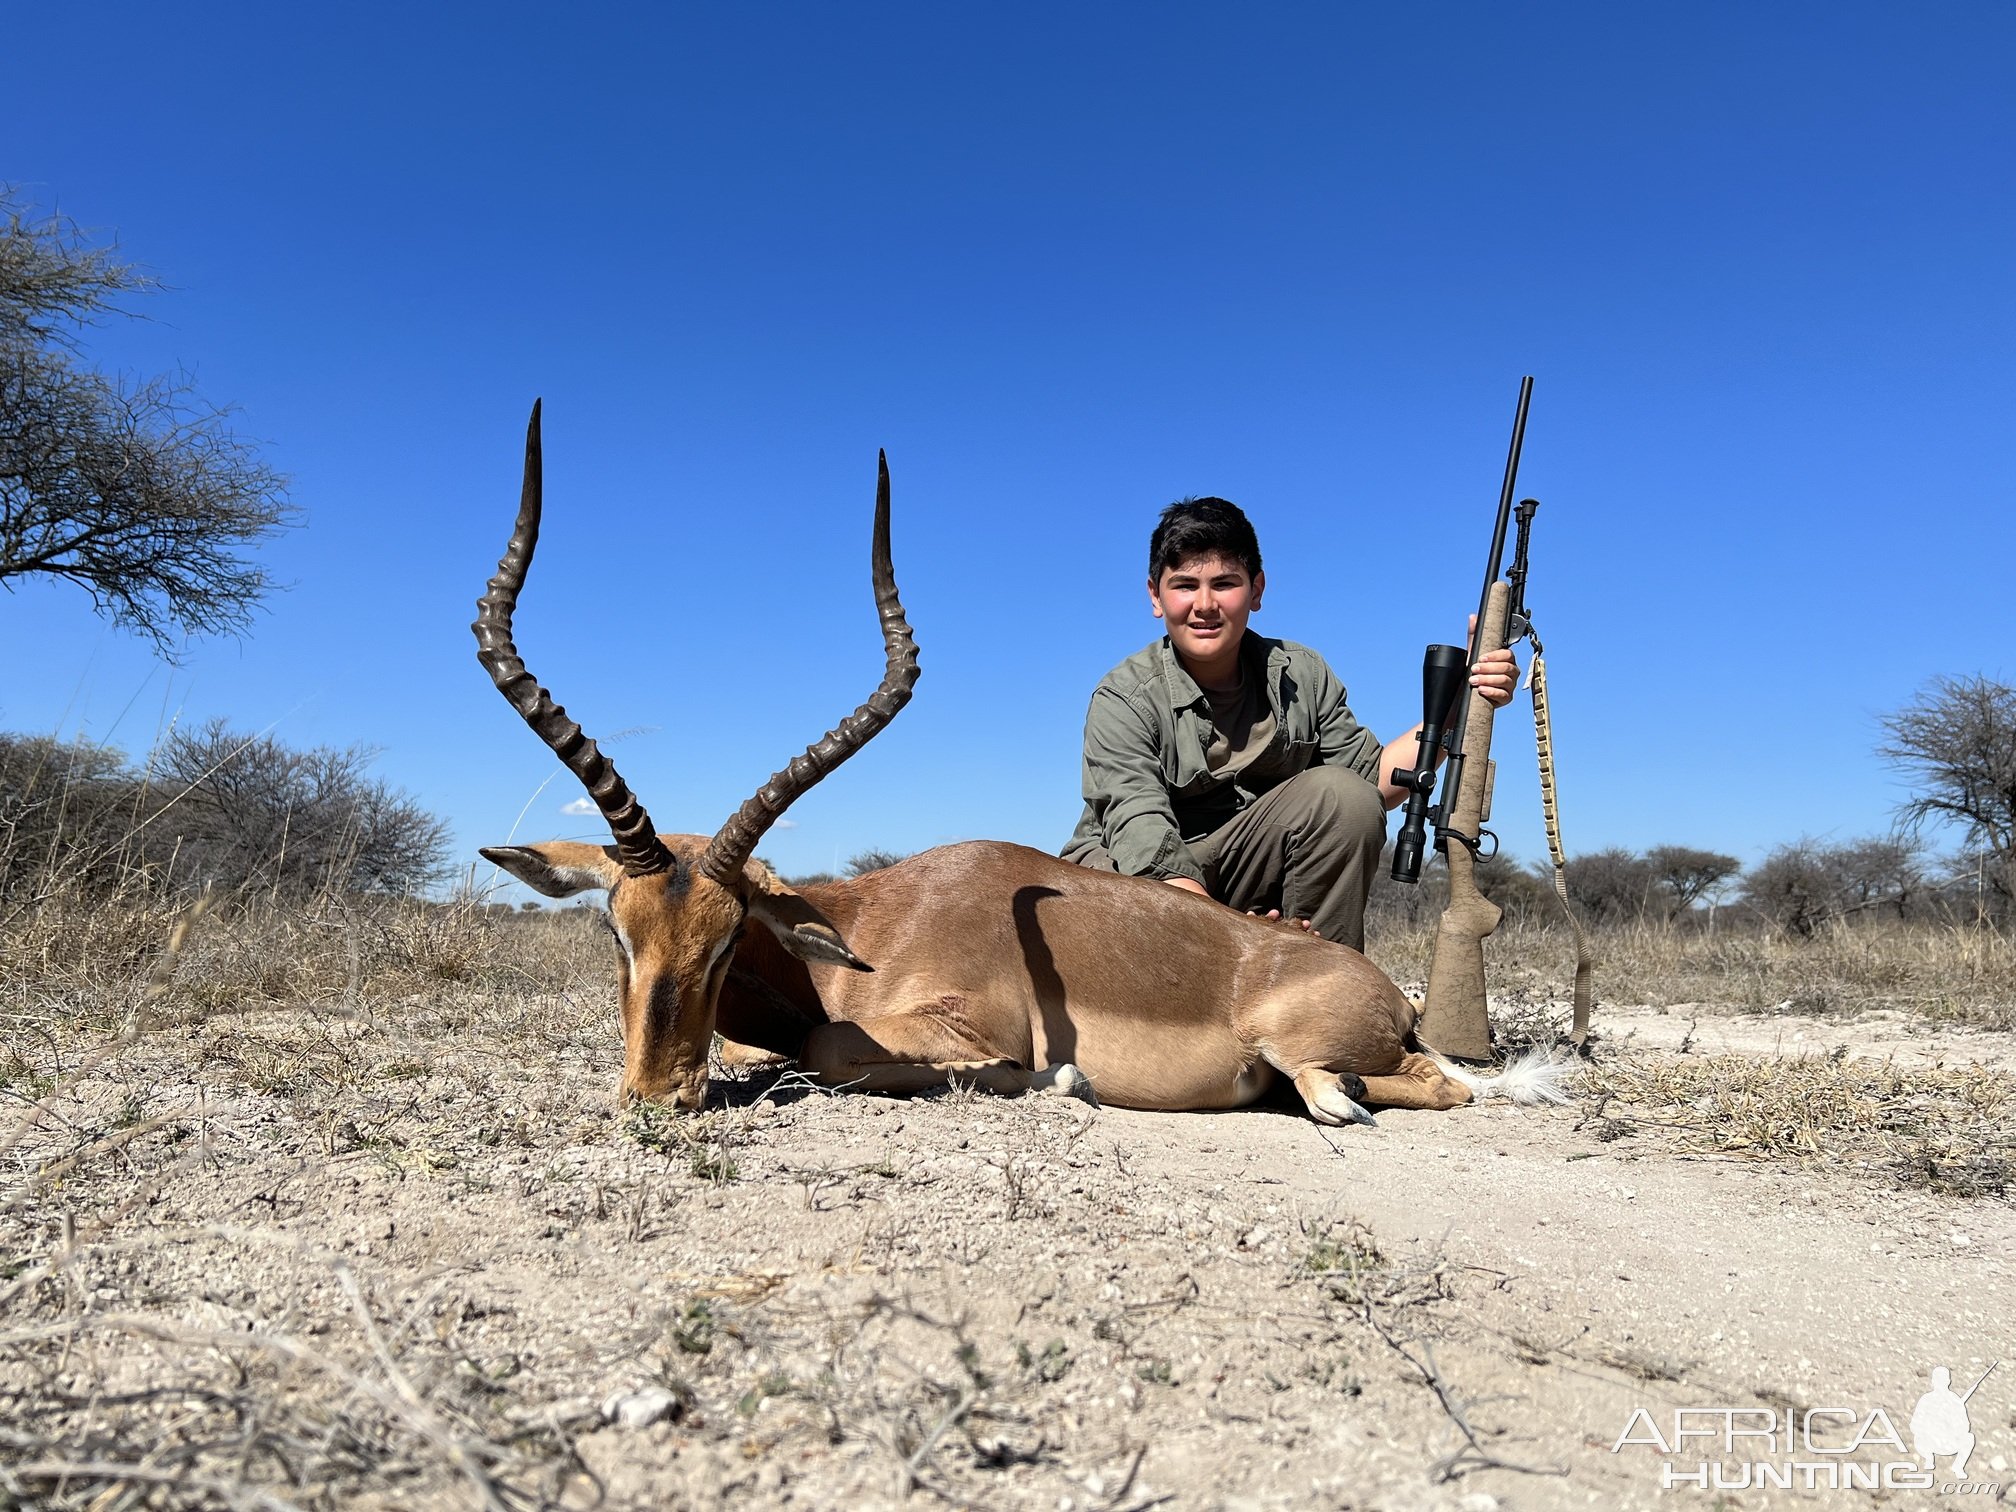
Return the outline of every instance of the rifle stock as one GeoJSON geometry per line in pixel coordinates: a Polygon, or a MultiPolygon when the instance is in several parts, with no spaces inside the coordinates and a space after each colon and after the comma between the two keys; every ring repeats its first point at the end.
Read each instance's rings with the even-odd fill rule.
{"type": "MultiPolygon", "coordinates": [[[[1459,836],[1476,840],[1488,813],[1494,707],[1478,689],[1467,688],[1462,767],[1452,805],[1442,824],[1449,875],[1449,901],[1437,925],[1427,993],[1416,1029],[1423,1044],[1458,1059],[1486,1060],[1492,1052],[1482,943],[1497,927],[1503,912],[1476,888],[1476,857],[1459,836]]],[[[1491,583],[1476,631],[1476,645],[1487,650],[1505,646],[1511,589],[1502,580],[1491,583]]]]}

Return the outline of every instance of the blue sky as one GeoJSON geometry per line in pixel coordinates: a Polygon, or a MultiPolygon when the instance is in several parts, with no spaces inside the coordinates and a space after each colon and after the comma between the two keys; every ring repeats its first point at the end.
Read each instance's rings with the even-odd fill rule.
{"type": "MultiPolygon", "coordinates": [[[[892,461],[897,567],[924,656],[917,700],[762,846],[788,872],[970,836],[1060,845],[1077,815],[1079,723],[1097,677],[1157,633],[1142,592],[1146,535],[1161,504],[1197,492],[1237,499],[1260,527],[1270,588],[1256,628],[1323,649],[1364,722],[1388,737],[1417,719],[1422,645],[1456,636],[1475,599],[1520,375],[1537,379],[1521,486],[1541,500],[1529,597],[1549,651],[1569,848],[1687,842],[1754,858],[1785,839],[1879,832],[1903,790],[1873,755],[1879,719],[1936,674],[2016,674],[2007,610],[2016,500],[2015,9],[2003,4],[1454,5],[778,5],[565,10],[516,4],[346,7],[38,7],[10,18],[0,177],[108,234],[173,288],[90,339],[98,361],[142,372],[185,366],[289,476],[308,523],[264,553],[287,582],[246,640],[198,643],[170,670],[61,584],[0,594],[0,728],[77,732],[143,750],[166,721],[221,715],[296,743],[380,746],[379,771],[452,820],[458,847],[599,830],[560,811],[579,791],[478,670],[467,621],[509,531],[528,405],[546,400],[547,529],[517,623],[527,662],[612,753],[663,829],[710,832],[771,770],[853,707],[880,674],[866,557],[876,447],[892,461]]],[[[1525,706],[1500,720],[1497,830],[1524,857],[1543,851],[1525,706]]]]}

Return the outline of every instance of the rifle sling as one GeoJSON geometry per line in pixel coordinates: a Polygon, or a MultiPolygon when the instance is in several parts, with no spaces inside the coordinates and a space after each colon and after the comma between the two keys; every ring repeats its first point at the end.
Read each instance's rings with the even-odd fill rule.
{"type": "Polygon", "coordinates": [[[1579,1049],[1586,1045],[1593,999],[1593,954],[1587,934],[1572,906],[1565,878],[1566,861],[1559,830],[1558,803],[1544,657],[1537,633],[1533,636],[1534,654],[1529,681],[1532,696],[1544,825],[1553,871],[1553,885],[1576,941],[1576,963],[1573,993],[1573,1027],[1570,1042],[1579,1049]]]}

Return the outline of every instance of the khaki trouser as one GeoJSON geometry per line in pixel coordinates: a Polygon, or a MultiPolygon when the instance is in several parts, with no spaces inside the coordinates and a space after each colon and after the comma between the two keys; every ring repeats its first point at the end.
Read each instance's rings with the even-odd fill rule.
{"type": "MultiPolygon", "coordinates": [[[[1278,909],[1284,919],[1308,919],[1321,937],[1362,951],[1366,902],[1386,836],[1386,808],[1377,790],[1354,770],[1339,766],[1312,767],[1267,792],[1222,827],[1188,846],[1203,869],[1210,896],[1238,909],[1257,912],[1278,909]]],[[[1102,847],[1077,858],[1081,864],[1104,870],[1118,869],[1102,847]]]]}

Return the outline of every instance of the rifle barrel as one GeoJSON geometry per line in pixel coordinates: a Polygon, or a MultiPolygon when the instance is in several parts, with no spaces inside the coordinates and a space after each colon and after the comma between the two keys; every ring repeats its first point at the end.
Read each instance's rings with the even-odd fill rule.
{"type": "MultiPolygon", "coordinates": [[[[1514,425],[1492,542],[1476,618],[1477,630],[1471,633],[1468,666],[1473,672],[1484,650],[1481,633],[1490,592],[1502,568],[1504,545],[1509,523],[1533,382],[1531,375],[1522,377],[1514,425]]],[[[1453,814],[1455,796],[1462,772],[1468,716],[1467,679],[1465,693],[1459,694],[1457,710],[1451,717],[1445,744],[1449,756],[1443,773],[1444,815],[1453,814]]],[[[1438,822],[1437,849],[1447,847],[1438,822]]]]}
{"type": "MultiPolygon", "coordinates": [[[[1478,625],[1482,625],[1485,605],[1491,588],[1502,568],[1504,546],[1509,524],[1533,383],[1532,376],[1522,377],[1515,419],[1489,557],[1478,609],[1478,625]]],[[[1473,638],[1470,660],[1473,669],[1483,650],[1473,638]]]]}
{"type": "Polygon", "coordinates": [[[1963,1404],[1971,1397],[2002,1362],[1998,1360],[1990,1365],[1978,1380],[1959,1398],[1963,1404]]]}

